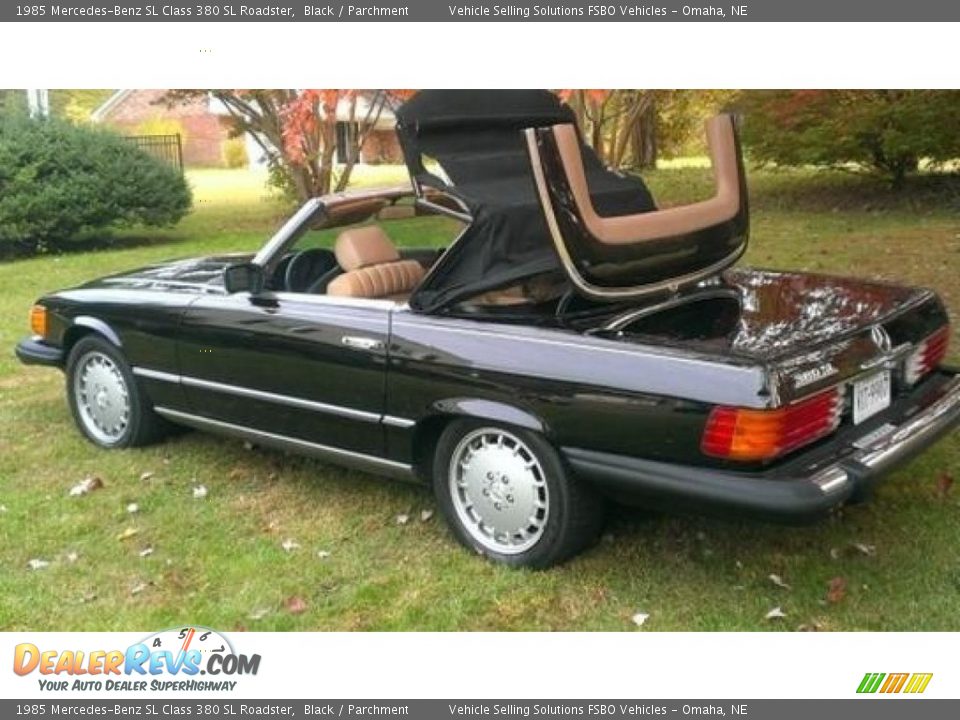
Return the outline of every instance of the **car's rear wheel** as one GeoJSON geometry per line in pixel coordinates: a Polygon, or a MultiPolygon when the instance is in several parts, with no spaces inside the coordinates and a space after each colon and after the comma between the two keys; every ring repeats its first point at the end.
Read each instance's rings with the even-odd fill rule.
{"type": "Polygon", "coordinates": [[[119,448],[146,445],[162,437],[166,428],[164,421],[154,413],[148,400],[140,390],[124,357],[112,344],[95,334],[79,339],[70,352],[66,368],[68,401],[76,424],[86,437],[98,446],[105,448],[119,448]]]}
{"type": "Polygon", "coordinates": [[[546,568],[566,560],[588,546],[598,534],[602,521],[602,500],[568,472],[557,452],[542,436],[522,429],[469,420],[452,422],[441,435],[436,451],[433,482],[438,502],[455,535],[466,546],[500,563],[535,568],[546,568]]]}

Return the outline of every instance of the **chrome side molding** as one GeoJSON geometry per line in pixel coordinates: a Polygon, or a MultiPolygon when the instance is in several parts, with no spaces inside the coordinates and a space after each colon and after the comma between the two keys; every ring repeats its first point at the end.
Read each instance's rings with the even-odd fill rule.
{"type": "Polygon", "coordinates": [[[415,480],[416,476],[411,465],[390,460],[384,458],[308,441],[209,418],[168,408],[157,406],[155,412],[173,422],[206,431],[272,447],[308,455],[366,472],[407,480],[415,480]]]}
{"type": "Polygon", "coordinates": [[[370,423],[380,423],[399,428],[410,428],[416,424],[414,420],[375,413],[306,399],[227,384],[140,367],[133,367],[133,374],[145,378],[213,391],[322,413],[370,423]]]}

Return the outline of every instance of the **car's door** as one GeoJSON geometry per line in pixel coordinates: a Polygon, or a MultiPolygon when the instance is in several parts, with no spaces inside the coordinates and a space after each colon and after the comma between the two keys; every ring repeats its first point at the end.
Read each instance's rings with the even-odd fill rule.
{"type": "Polygon", "coordinates": [[[204,417],[263,432],[370,455],[383,456],[384,441],[381,423],[384,399],[387,345],[392,301],[362,300],[280,292],[268,292],[253,297],[248,293],[204,296],[192,304],[183,319],[178,347],[182,384],[193,412],[204,417]]]}

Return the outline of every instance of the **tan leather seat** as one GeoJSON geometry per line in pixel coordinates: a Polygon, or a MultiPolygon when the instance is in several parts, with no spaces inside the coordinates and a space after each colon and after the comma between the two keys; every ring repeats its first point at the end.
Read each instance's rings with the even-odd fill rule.
{"type": "Polygon", "coordinates": [[[330,282],[326,293],[332,296],[405,300],[422,279],[426,271],[416,260],[403,260],[391,241],[379,226],[370,225],[345,230],[338,236],[334,250],[338,263],[345,272],[330,282]]]}

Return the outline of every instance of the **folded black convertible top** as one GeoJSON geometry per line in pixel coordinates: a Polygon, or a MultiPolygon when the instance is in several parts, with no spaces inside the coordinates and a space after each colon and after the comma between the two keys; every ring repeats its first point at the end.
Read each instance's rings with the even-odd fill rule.
{"type": "MultiPolygon", "coordinates": [[[[429,90],[420,92],[396,110],[398,135],[415,188],[422,194],[427,187],[437,189],[459,200],[471,218],[469,226],[441,258],[409,302],[413,309],[428,312],[487,291],[508,286],[526,278],[561,268],[536,191],[523,130],[574,123],[573,113],[550,92],[539,90],[429,90]],[[442,168],[445,179],[430,171],[434,162],[442,168]]],[[[593,151],[581,141],[581,151],[593,205],[601,216],[641,213],[656,209],[651,194],[639,178],[622,176],[604,168],[593,151]]]]}

